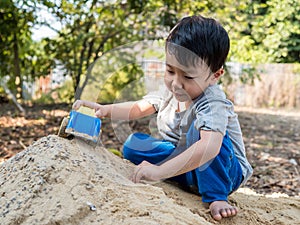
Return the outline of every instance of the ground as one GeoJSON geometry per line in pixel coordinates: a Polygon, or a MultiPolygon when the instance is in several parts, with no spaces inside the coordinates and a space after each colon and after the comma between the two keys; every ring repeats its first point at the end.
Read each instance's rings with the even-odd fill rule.
{"type": "Polygon", "coordinates": [[[0,220],[2,225],[44,225],[48,224],[65,225],[83,224],[94,225],[120,224],[125,225],[156,224],[170,225],[175,224],[190,225],[194,224],[209,225],[215,224],[230,225],[298,225],[300,220],[300,198],[292,197],[287,197],[277,193],[270,196],[258,194],[251,189],[241,188],[236,192],[229,196],[229,202],[239,209],[238,215],[218,222],[212,218],[209,211],[201,202],[201,196],[186,191],[180,188],[176,184],[168,182],[133,183],[129,178],[133,171],[133,164],[113,154],[103,147],[75,138],[70,140],[53,135],[48,135],[37,140],[24,151],[20,152],[0,165],[0,220]]]}
{"type": "MultiPolygon", "coordinates": [[[[248,108],[236,107],[244,137],[248,157],[250,162],[254,169],[254,173],[245,186],[260,194],[269,194],[278,193],[285,194],[289,196],[300,196],[299,163],[300,165],[300,127],[299,123],[300,115],[300,110],[250,109],[248,108]]],[[[70,109],[70,105],[63,104],[57,105],[43,105],[25,106],[26,114],[22,116],[13,105],[3,103],[0,112],[0,162],[8,159],[42,137],[52,134],[57,134],[62,118],[67,115],[70,109]]],[[[113,129],[109,120],[103,120],[102,138],[105,148],[111,148],[121,150],[122,142],[126,136],[120,138],[120,133],[113,129]]],[[[149,127],[149,120],[143,120],[132,122],[129,124],[133,131],[143,131],[147,132],[149,127]]]]}

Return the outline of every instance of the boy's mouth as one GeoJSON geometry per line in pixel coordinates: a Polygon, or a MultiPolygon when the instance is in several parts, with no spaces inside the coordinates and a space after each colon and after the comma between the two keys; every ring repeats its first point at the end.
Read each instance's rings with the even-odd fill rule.
{"type": "Polygon", "coordinates": [[[185,100],[189,98],[187,93],[183,91],[174,91],[172,92],[174,96],[176,99],[182,101],[180,100],[185,100]]]}
{"type": "Polygon", "coordinates": [[[185,91],[182,89],[178,89],[174,90],[173,88],[172,92],[173,94],[179,96],[183,96],[187,95],[186,91],[185,91]]]}
{"type": "Polygon", "coordinates": [[[174,92],[172,93],[176,96],[186,96],[186,93],[180,92],[174,92]]]}

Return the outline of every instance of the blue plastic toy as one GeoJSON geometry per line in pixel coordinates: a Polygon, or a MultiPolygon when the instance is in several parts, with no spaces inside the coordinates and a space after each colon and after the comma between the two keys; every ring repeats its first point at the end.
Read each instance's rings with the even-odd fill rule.
{"type": "Polygon", "coordinates": [[[62,137],[68,137],[72,135],[96,142],[98,143],[101,130],[101,120],[98,118],[94,117],[75,111],[71,111],[69,115],[69,117],[65,117],[62,122],[59,130],[58,135],[62,137]]]}

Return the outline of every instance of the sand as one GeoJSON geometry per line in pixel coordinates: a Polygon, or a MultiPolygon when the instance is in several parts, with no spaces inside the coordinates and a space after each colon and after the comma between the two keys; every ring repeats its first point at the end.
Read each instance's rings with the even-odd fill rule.
{"type": "Polygon", "coordinates": [[[242,188],[230,196],[230,202],[241,210],[237,216],[217,222],[213,220],[208,211],[201,202],[201,197],[184,191],[172,184],[165,182],[146,184],[135,184],[128,179],[133,169],[132,164],[113,154],[103,147],[96,146],[76,138],[72,140],[64,139],[55,135],[51,135],[40,139],[23,151],[17,154],[0,165],[0,225],[17,224],[64,224],[126,224],[130,225],[139,224],[245,224],[280,224],[287,225],[300,224],[300,199],[290,197],[276,193],[270,196],[258,195],[252,190],[242,188]]]}

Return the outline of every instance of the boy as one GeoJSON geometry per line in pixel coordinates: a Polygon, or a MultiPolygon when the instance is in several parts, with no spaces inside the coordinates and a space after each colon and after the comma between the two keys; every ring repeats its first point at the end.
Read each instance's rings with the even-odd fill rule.
{"type": "Polygon", "coordinates": [[[137,133],[130,135],[124,144],[123,151],[124,157],[137,165],[131,178],[134,183],[143,180],[156,181],[164,179],[172,179],[189,188],[194,189],[202,196],[202,201],[208,203],[212,217],[216,220],[220,220],[225,217],[230,217],[237,214],[237,208],[227,202],[227,197],[249,178],[253,171],[247,160],[239,123],[236,115],[233,110],[233,104],[228,100],[217,84],[218,79],[224,73],[223,66],[229,51],[229,36],[223,27],[213,19],[200,16],[184,17],[171,31],[166,41],[166,69],[164,77],[165,89],[145,95],[141,101],[105,105],[79,100],[72,105],[75,110],[83,105],[95,109],[95,115],[99,117],[110,117],[114,119],[137,119],[157,113],[157,122],[160,138],[155,138],[147,134],[137,133]]]}

